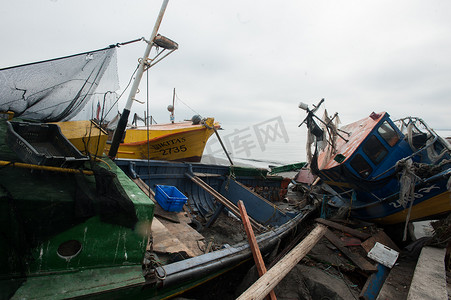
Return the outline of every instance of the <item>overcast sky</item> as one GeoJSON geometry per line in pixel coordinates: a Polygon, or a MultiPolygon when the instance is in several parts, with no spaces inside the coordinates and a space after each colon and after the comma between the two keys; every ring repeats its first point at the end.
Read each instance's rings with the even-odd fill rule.
{"type": "MultiPolygon", "coordinates": [[[[233,127],[237,124],[254,124],[281,115],[287,128],[296,130],[305,113],[296,108],[301,101],[312,104],[323,98],[330,114],[338,111],[343,123],[349,123],[367,116],[372,112],[387,111],[395,118],[411,115],[422,117],[435,129],[451,129],[451,1],[360,1],[246,1],[170,0],[159,31],[179,44],[179,49],[150,71],[151,112],[159,123],[170,121],[166,106],[172,102],[172,91],[175,87],[178,98],[188,105],[190,109],[178,101],[176,105],[176,120],[190,118],[196,112],[204,116],[214,116],[225,127],[233,127]]],[[[102,48],[114,43],[150,36],[162,2],[153,0],[4,0],[0,8],[1,43],[0,68],[102,48]]],[[[146,46],[142,42],[118,48],[118,63],[121,88],[124,88],[146,46]]],[[[132,109],[144,111],[146,106],[137,104],[132,109]]],[[[145,100],[145,88],[143,87],[138,99],[145,100]]]]}

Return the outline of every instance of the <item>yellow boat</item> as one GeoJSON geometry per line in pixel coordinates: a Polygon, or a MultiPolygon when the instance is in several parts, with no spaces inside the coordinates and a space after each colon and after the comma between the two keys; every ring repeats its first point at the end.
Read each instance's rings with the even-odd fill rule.
{"type": "Polygon", "coordinates": [[[75,121],[55,122],[52,124],[57,124],[61,130],[61,133],[82,153],[86,155],[101,157],[103,154],[108,135],[106,131],[93,121],[87,120],[83,120],[81,121],[75,121]]]}
{"type": "MultiPolygon", "coordinates": [[[[200,162],[205,146],[209,138],[214,132],[214,128],[220,128],[219,123],[214,121],[214,118],[208,118],[198,124],[194,124],[190,121],[164,124],[154,124],[150,126],[148,131],[146,126],[133,127],[126,130],[124,141],[120,143],[116,157],[120,158],[135,159],[145,159],[175,161],[181,161],[200,162]]],[[[108,153],[110,146],[107,142],[104,153],[108,153]]]]}

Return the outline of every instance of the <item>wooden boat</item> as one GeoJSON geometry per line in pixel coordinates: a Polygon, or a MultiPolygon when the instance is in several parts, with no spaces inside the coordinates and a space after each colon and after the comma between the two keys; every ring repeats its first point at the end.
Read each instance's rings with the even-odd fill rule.
{"type": "Polygon", "coordinates": [[[54,124],[58,125],[63,135],[83,154],[92,156],[97,157],[102,157],[103,155],[108,136],[107,132],[103,129],[96,123],[92,120],[80,120],[82,121],[77,121],[55,122],[54,124]]]}
{"type": "MultiPolygon", "coordinates": [[[[200,162],[205,146],[209,138],[214,132],[214,130],[220,127],[218,122],[214,122],[214,118],[208,118],[195,124],[191,121],[163,124],[151,124],[148,129],[147,126],[131,127],[126,130],[124,141],[120,143],[116,157],[120,158],[135,159],[147,159],[158,160],[179,161],[200,162]]],[[[110,148],[110,144],[106,144],[105,150],[108,154],[110,148]]]]}
{"type": "Polygon", "coordinates": [[[323,100],[311,110],[305,104],[299,105],[309,113],[305,121],[314,140],[316,140],[315,152],[310,162],[311,171],[322,179],[325,184],[332,188],[327,190],[332,194],[329,204],[334,207],[348,209],[357,218],[388,224],[392,224],[430,217],[451,211],[449,183],[451,172],[451,149],[449,144],[439,136],[422,119],[411,117],[404,118],[393,122],[387,113],[372,113],[366,118],[339,128],[333,125],[333,118],[320,119],[314,114],[323,100]]]}
{"type": "MultiPolygon", "coordinates": [[[[254,174],[240,175],[237,168],[222,167],[207,165],[145,160],[119,160],[115,162],[104,156],[99,159],[89,159],[88,154],[99,157],[98,149],[104,138],[100,130],[95,140],[80,139],[79,150],[66,147],[69,143],[63,135],[52,135],[48,141],[40,144],[39,123],[28,126],[38,129],[30,134],[13,135],[23,151],[14,151],[5,141],[6,136],[15,130],[15,126],[6,126],[11,114],[0,117],[0,220],[2,231],[0,242],[0,299],[62,299],[66,298],[125,299],[160,299],[173,296],[213,278],[251,259],[251,251],[236,217],[238,199],[243,201],[257,235],[257,240],[262,252],[274,251],[300,229],[300,223],[315,209],[313,205],[302,208],[296,203],[280,201],[283,178],[262,176],[260,169],[254,174]],[[175,187],[188,199],[181,212],[168,212],[153,201],[153,192],[163,185],[175,187]],[[53,142],[63,142],[58,157],[54,157],[53,142]],[[29,160],[28,153],[35,153],[40,160],[29,160]],[[33,137],[37,143],[30,143],[23,137],[33,137]],[[74,160],[71,153],[79,156],[74,160]]],[[[56,76],[51,72],[57,64],[50,62],[31,65],[33,71],[11,68],[0,70],[5,81],[0,84],[0,112],[13,111],[15,116],[41,123],[66,121],[77,115],[95,93],[98,83],[114,55],[114,48],[108,48],[56,60],[63,70],[56,76]],[[43,75],[49,75],[49,87],[43,87],[43,75]],[[20,79],[23,74],[30,76],[24,80],[20,79]]],[[[156,42],[156,31],[168,1],[165,0],[136,77],[142,76],[151,46],[156,42]]],[[[126,126],[130,107],[127,102],[123,120],[118,123],[126,126]]],[[[112,88],[101,94],[104,99],[116,89],[112,88]]],[[[122,137],[122,131],[116,131],[115,136],[122,137]]],[[[136,89],[128,97],[133,100],[136,89]]],[[[44,123],[44,127],[54,127],[44,123]]]]}
{"type": "MultiPolygon", "coordinates": [[[[312,210],[289,205],[276,197],[283,183],[282,178],[277,176],[262,176],[261,170],[243,170],[211,165],[137,160],[119,160],[115,163],[105,156],[99,161],[92,161],[77,169],[18,163],[20,158],[3,142],[0,146],[0,160],[9,162],[0,169],[1,182],[0,196],[2,209],[0,214],[3,236],[0,240],[0,298],[23,299],[58,299],[78,297],[111,298],[136,298],[159,299],[180,293],[231,269],[251,258],[251,252],[238,219],[229,215],[235,212],[237,200],[243,200],[257,235],[257,239],[263,253],[274,249],[281,239],[288,238],[312,210]],[[164,210],[152,200],[157,185],[170,185],[180,190],[189,199],[181,212],[169,212],[164,210]],[[122,170],[136,177],[132,181],[122,170]],[[267,199],[250,190],[247,186],[264,195],[267,199]]],[[[4,140],[6,132],[6,120],[0,120],[0,139],[4,140]]]]}

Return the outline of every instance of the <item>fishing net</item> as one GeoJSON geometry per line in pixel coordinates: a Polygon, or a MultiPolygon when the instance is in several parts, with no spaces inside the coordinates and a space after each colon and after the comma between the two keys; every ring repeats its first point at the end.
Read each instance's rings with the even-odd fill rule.
{"type": "Polygon", "coordinates": [[[112,115],[116,114],[117,110],[111,109],[115,104],[117,97],[115,91],[119,89],[119,81],[117,73],[117,56],[115,46],[103,49],[35,63],[0,69],[0,111],[13,111],[16,117],[44,122],[53,122],[73,120],[104,119],[107,111],[112,110],[112,115]]]}

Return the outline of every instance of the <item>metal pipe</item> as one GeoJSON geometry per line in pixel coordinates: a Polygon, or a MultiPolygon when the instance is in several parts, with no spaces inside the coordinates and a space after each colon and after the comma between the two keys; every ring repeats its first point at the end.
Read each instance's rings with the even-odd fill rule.
{"type": "Polygon", "coordinates": [[[223,143],[218,133],[216,128],[213,123],[213,129],[225,153],[229,161],[232,166],[234,165],[228,153],[226,148],[223,143]]]}
{"type": "Polygon", "coordinates": [[[46,166],[30,164],[16,162],[4,161],[0,161],[0,166],[8,166],[22,168],[31,169],[35,169],[39,170],[56,172],[69,173],[82,173],[86,175],[93,175],[94,173],[93,171],[76,169],[64,168],[58,167],[46,166]]]}
{"type": "Polygon", "coordinates": [[[169,0],[164,0],[163,2],[157,19],[152,33],[149,40],[142,59],[140,60],[138,70],[136,74],[135,79],[131,88],[129,96],[127,102],[117,126],[114,135],[110,149],[108,154],[110,158],[114,158],[116,156],[122,136],[126,128],[131,107],[137,91],[145,69],[145,65],[149,56],[154,40],[156,36],[164,14],[166,8],[169,0]]]}

